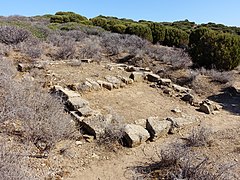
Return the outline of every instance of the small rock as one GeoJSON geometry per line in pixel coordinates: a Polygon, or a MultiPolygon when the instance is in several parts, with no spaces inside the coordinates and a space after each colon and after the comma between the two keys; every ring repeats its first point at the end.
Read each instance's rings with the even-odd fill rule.
{"type": "Polygon", "coordinates": [[[78,109],[78,111],[81,115],[85,117],[90,116],[92,115],[94,111],[88,106],[86,106],[88,105],[84,106],[78,109]]]}
{"type": "Polygon", "coordinates": [[[97,91],[101,89],[100,85],[95,81],[89,78],[86,78],[87,81],[92,85],[92,89],[97,91]]]}
{"type": "Polygon", "coordinates": [[[117,78],[118,77],[112,76],[106,76],[105,78],[106,80],[114,85],[117,85],[117,87],[120,87],[121,82],[122,81],[117,78]]]}
{"type": "Polygon", "coordinates": [[[171,79],[168,79],[160,78],[158,84],[161,85],[170,87],[172,82],[171,79]]]}
{"type": "Polygon", "coordinates": [[[151,139],[154,140],[162,136],[167,135],[171,127],[171,122],[165,120],[161,120],[157,117],[150,117],[147,119],[146,128],[150,134],[151,135],[151,139]]]}
{"type": "Polygon", "coordinates": [[[190,93],[191,91],[191,89],[187,88],[174,84],[172,86],[175,91],[182,93],[190,93]]]}
{"type": "Polygon", "coordinates": [[[138,82],[142,82],[144,80],[144,76],[142,72],[132,72],[129,78],[133,79],[133,81],[138,82]]]}
{"type": "Polygon", "coordinates": [[[177,108],[175,108],[170,111],[176,113],[181,113],[182,112],[181,109],[177,108]]]}
{"type": "Polygon", "coordinates": [[[127,124],[124,129],[124,134],[125,132],[124,138],[126,141],[127,146],[130,147],[135,147],[146,141],[150,138],[150,135],[146,129],[139,125],[133,124],[127,124]]]}
{"type": "Polygon", "coordinates": [[[98,80],[97,82],[100,86],[105,88],[109,90],[112,90],[113,88],[113,84],[109,82],[98,80]]]}
{"type": "Polygon", "coordinates": [[[182,100],[189,103],[190,104],[192,104],[194,100],[194,96],[192,94],[188,94],[188,93],[184,95],[183,96],[181,99],[182,100]]]}
{"type": "Polygon", "coordinates": [[[137,67],[132,66],[128,66],[124,69],[128,72],[130,72],[139,71],[139,68],[137,67]]]}
{"type": "Polygon", "coordinates": [[[186,118],[188,117],[182,118],[178,118],[168,117],[166,120],[170,122],[171,122],[171,127],[169,132],[172,133],[174,133],[185,126],[189,125],[196,122],[196,119],[194,118],[186,118]]]}
{"type": "Polygon", "coordinates": [[[32,67],[31,65],[27,64],[19,63],[17,66],[17,70],[21,72],[25,72],[29,71],[32,67]]]}
{"type": "Polygon", "coordinates": [[[66,88],[64,88],[61,86],[59,86],[55,85],[51,90],[51,92],[57,95],[62,98],[62,99],[66,101],[67,99],[76,97],[80,97],[82,96],[78,93],[74,91],[70,90],[66,88]]]}
{"type": "Polygon", "coordinates": [[[75,143],[77,146],[82,145],[83,145],[83,142],[81,141],[76,141],[75,143]]]}
{"type": "Polygon", "coordinates": [[[91,63],[92,61],[92,59],[81,59],[81,62],[86,63],[91,63]]]}
{"type": "Polygon", "coordinates": [[[89,135],[85,134],[84,133],[83,138],[87,141],[85,142],[89,142],[90,143],[94,141],[94,136],[89,135]]]}
{"type": "Polygon", "coordinates": [[[78,111],[79,108],[83,108],[85,106],[89,105],[89,102],[87,100],[83,99],[80,97],[72,97],[68,99],[65,105],[66,105],[67,109],[70,111],[78,111]]]}
{"type": "Polygon", "coordinates": [[[208,106],[210,105],[208,105],[204,103],[205,104],[201,104],[200,107],[199,111],[200,109],[200,111],[205,113],[208,114],[212,114],[212,111],[210,107],[208,106]]]}
{"type": "Polygon", "coordinates": [[[160,80],[160,76],[156,74],[150,73],[148,74],[147,75],[147,80],[151,82],[158,82],[160,80]]]}
{"type": "Polygon", "coordinates": [[[134,124],[139,125],[145,128],[146,128],[146,119],[137,119],[139,120],[135,120],[134,123],[134,124]]]}
{"type": "Polygon", "coordinates": [[[119,77],[122,81],[124,83],[128,85],[128,84],[132,84],[133,83],[133,79],[132,79],[128,77],[124,77],[118,76],[118,79],[119,77]]]}

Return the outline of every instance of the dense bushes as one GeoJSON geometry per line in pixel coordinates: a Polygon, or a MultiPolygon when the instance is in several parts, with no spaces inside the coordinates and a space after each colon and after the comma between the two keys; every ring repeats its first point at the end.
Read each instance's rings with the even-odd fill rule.
{"type": "Polygon", "coordinates": [[[189,39],[188,38],[188,34],[185,32],[181,30],[175,28],[169,27],[167,28],[166,29],[165,34],[165,38],[163,42],[163,45],[171,46],[182,47],[187,47],[189,39]]]}
{"type": "Polygon", "coordinates": [[[233,69],[239,65],[240,63],[240,37],[236,35],[225,33],[218,32],[205,28],[199,28],[191,33],[190,37],[190,41],[189,44],[190,48],[189,52],[192,58],[195,65],[196,66],[202,66],[208,68],[215,68],[223,70],[229,70],[233,69]]]}
{"type": "Polygon", "coordinates": [[[62,23],[73,22],[77,22],[79,23],[83,21],[84,22],[86,22],[88,19],[85,17],[75,13],[71,12],[57,12],[55,15],[51,16],[50,21],[52,23],[62,23]]]}
{"type": "Polygon", "coordinates": [[[127,27],[126,32],[127,34],[131,34],[131,35],[133,34],[145,39],[146,39],[152,42],[153,40],[151,29],[146,25],[142,24],[133,23],[131,24],[127,27]]]}

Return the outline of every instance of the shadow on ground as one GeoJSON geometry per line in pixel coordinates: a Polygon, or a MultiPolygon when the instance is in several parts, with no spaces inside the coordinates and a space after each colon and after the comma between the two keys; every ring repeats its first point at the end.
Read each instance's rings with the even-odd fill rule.
{"type": "Polygon", "coordinates": [[[226,110],[232,113],[232,114],[240,116],[240,94],[236,89],[232,87],[228,87],[228,88],[223,89],[219,94],[210,96],[207,98],[218,103],[222,105],[224,110],[226,110]]]}

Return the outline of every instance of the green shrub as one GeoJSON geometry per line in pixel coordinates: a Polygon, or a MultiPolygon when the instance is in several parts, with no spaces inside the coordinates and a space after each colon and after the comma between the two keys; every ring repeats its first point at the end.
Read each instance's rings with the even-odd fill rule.
{"type": "Polygon", "coordinates": [[[123,24],[115,24],[115,25],[111,27],[111,31],[117,33],[124,34],[127,27],[123,24]]]}
{"type": "Polygon", "coordinates": [[[53,23],[61,23],[72,22],[76,22],[80,23],[79,22],[88,20],[87,18],[78,14],[71,12],[57,12],[56,14],[50,17],[50,22],[53,23]]]}
{"type": "Polygon", "coordinates": [[[181,30],[175,28],[169,27],[167,27],[165,33],[165,38],[163,42],[164,45],[171,46],[182,47],[186,47],[188,45],[189,39],[189,35],[185,32],[181,30]]]}
{"type": "Polygon", "coordinates": [[[126,29],[126,32],[127,34],[136,35],[142,38],[149,40],[151,42],[153,41],[152,32],[151,30],[147,25],[135,23],[130,24],[126,29]]]}
{"type": "Polygon", "coordinates": [[[55,15],[51,17],[50,20],[51,23],[63,23],[70,22],[70,20],[68,16],[64,15],[55,15]]]}
{"type": "Polygon", "coordinates": [[[239,36],[227,33],[223,33],[214,31],[206,28],[199,28],[191,33],[190,38],[189,46],[190,46],[189,52],[192,58],[195,65],[196,66],[202,66],[208,68],[214,68],[212,67],[222,70],[229,70],[233,69],[239,65],[240,63],[240,38],[239,36]]]}
{"type": "Polygon", "coordinates": [[[161,43],[163,42],[165,38],[165,34],[166,28],[162,25],[158,23],[150,23],[149,27],[151,28],[153,40],[153,43],[159,43],[157,42],[161,43]]]}
{"type": "Polygon", "coordinates": [[[108,24],[106,23],[108,23],[107,19],[99,17],[94,17],[96,18],[91,19],[93,25],[96,26],[103,27],[101,28],[106,29],[108,24]]]}

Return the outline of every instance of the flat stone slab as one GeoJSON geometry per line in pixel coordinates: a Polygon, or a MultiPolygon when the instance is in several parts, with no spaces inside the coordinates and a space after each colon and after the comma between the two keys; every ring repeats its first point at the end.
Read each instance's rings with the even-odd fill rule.
{"type": "Polygon", "coordinates": [[[86,105],[82,107],[77,110],[81,115],[82,116],[87,117],[93,115],[94,111],[94,110],[89,107],[90,106],[86,105]]]}
{"type": "Polygon", "coordinates": [[[158,117],[150,117],[147,119],[146,128],[150,134],[151,135],[151,139],[154,140],[160,137],[167,135],[171,127],[171,122],[166,120],[163,120],[158,117]]]}
{"type": "Polygon", "coordinates": [[[135,147],[141,144],[142,143],[147,141],[150,137],[150,135],[146,129],[139,125],[133,124],[127,124],[124,128],[124,134],[125,132],[124,138],[126,142],[126,145],[129,147],[135,147]]]}
{"type": "Polygon", "coordinates": [[[83,99],[80,97],[72,97],[68,99],[65,104],[66,104],[67,109],[70,111],[78,111],[79,108],[83,108],[84,106],[88,106],[89,104],[89,102],[87,100],[83,99]]]}
{"type": "Polygon", "coordinates": [[[55,85],[52,89],[53,93],[54,93],[56,94],[64,100],[66,100],[70,98],[80,97],[82,96],[78,93],[74,91],[70,90],[66,88],[64,88],[61,86],[55,85]]]}

